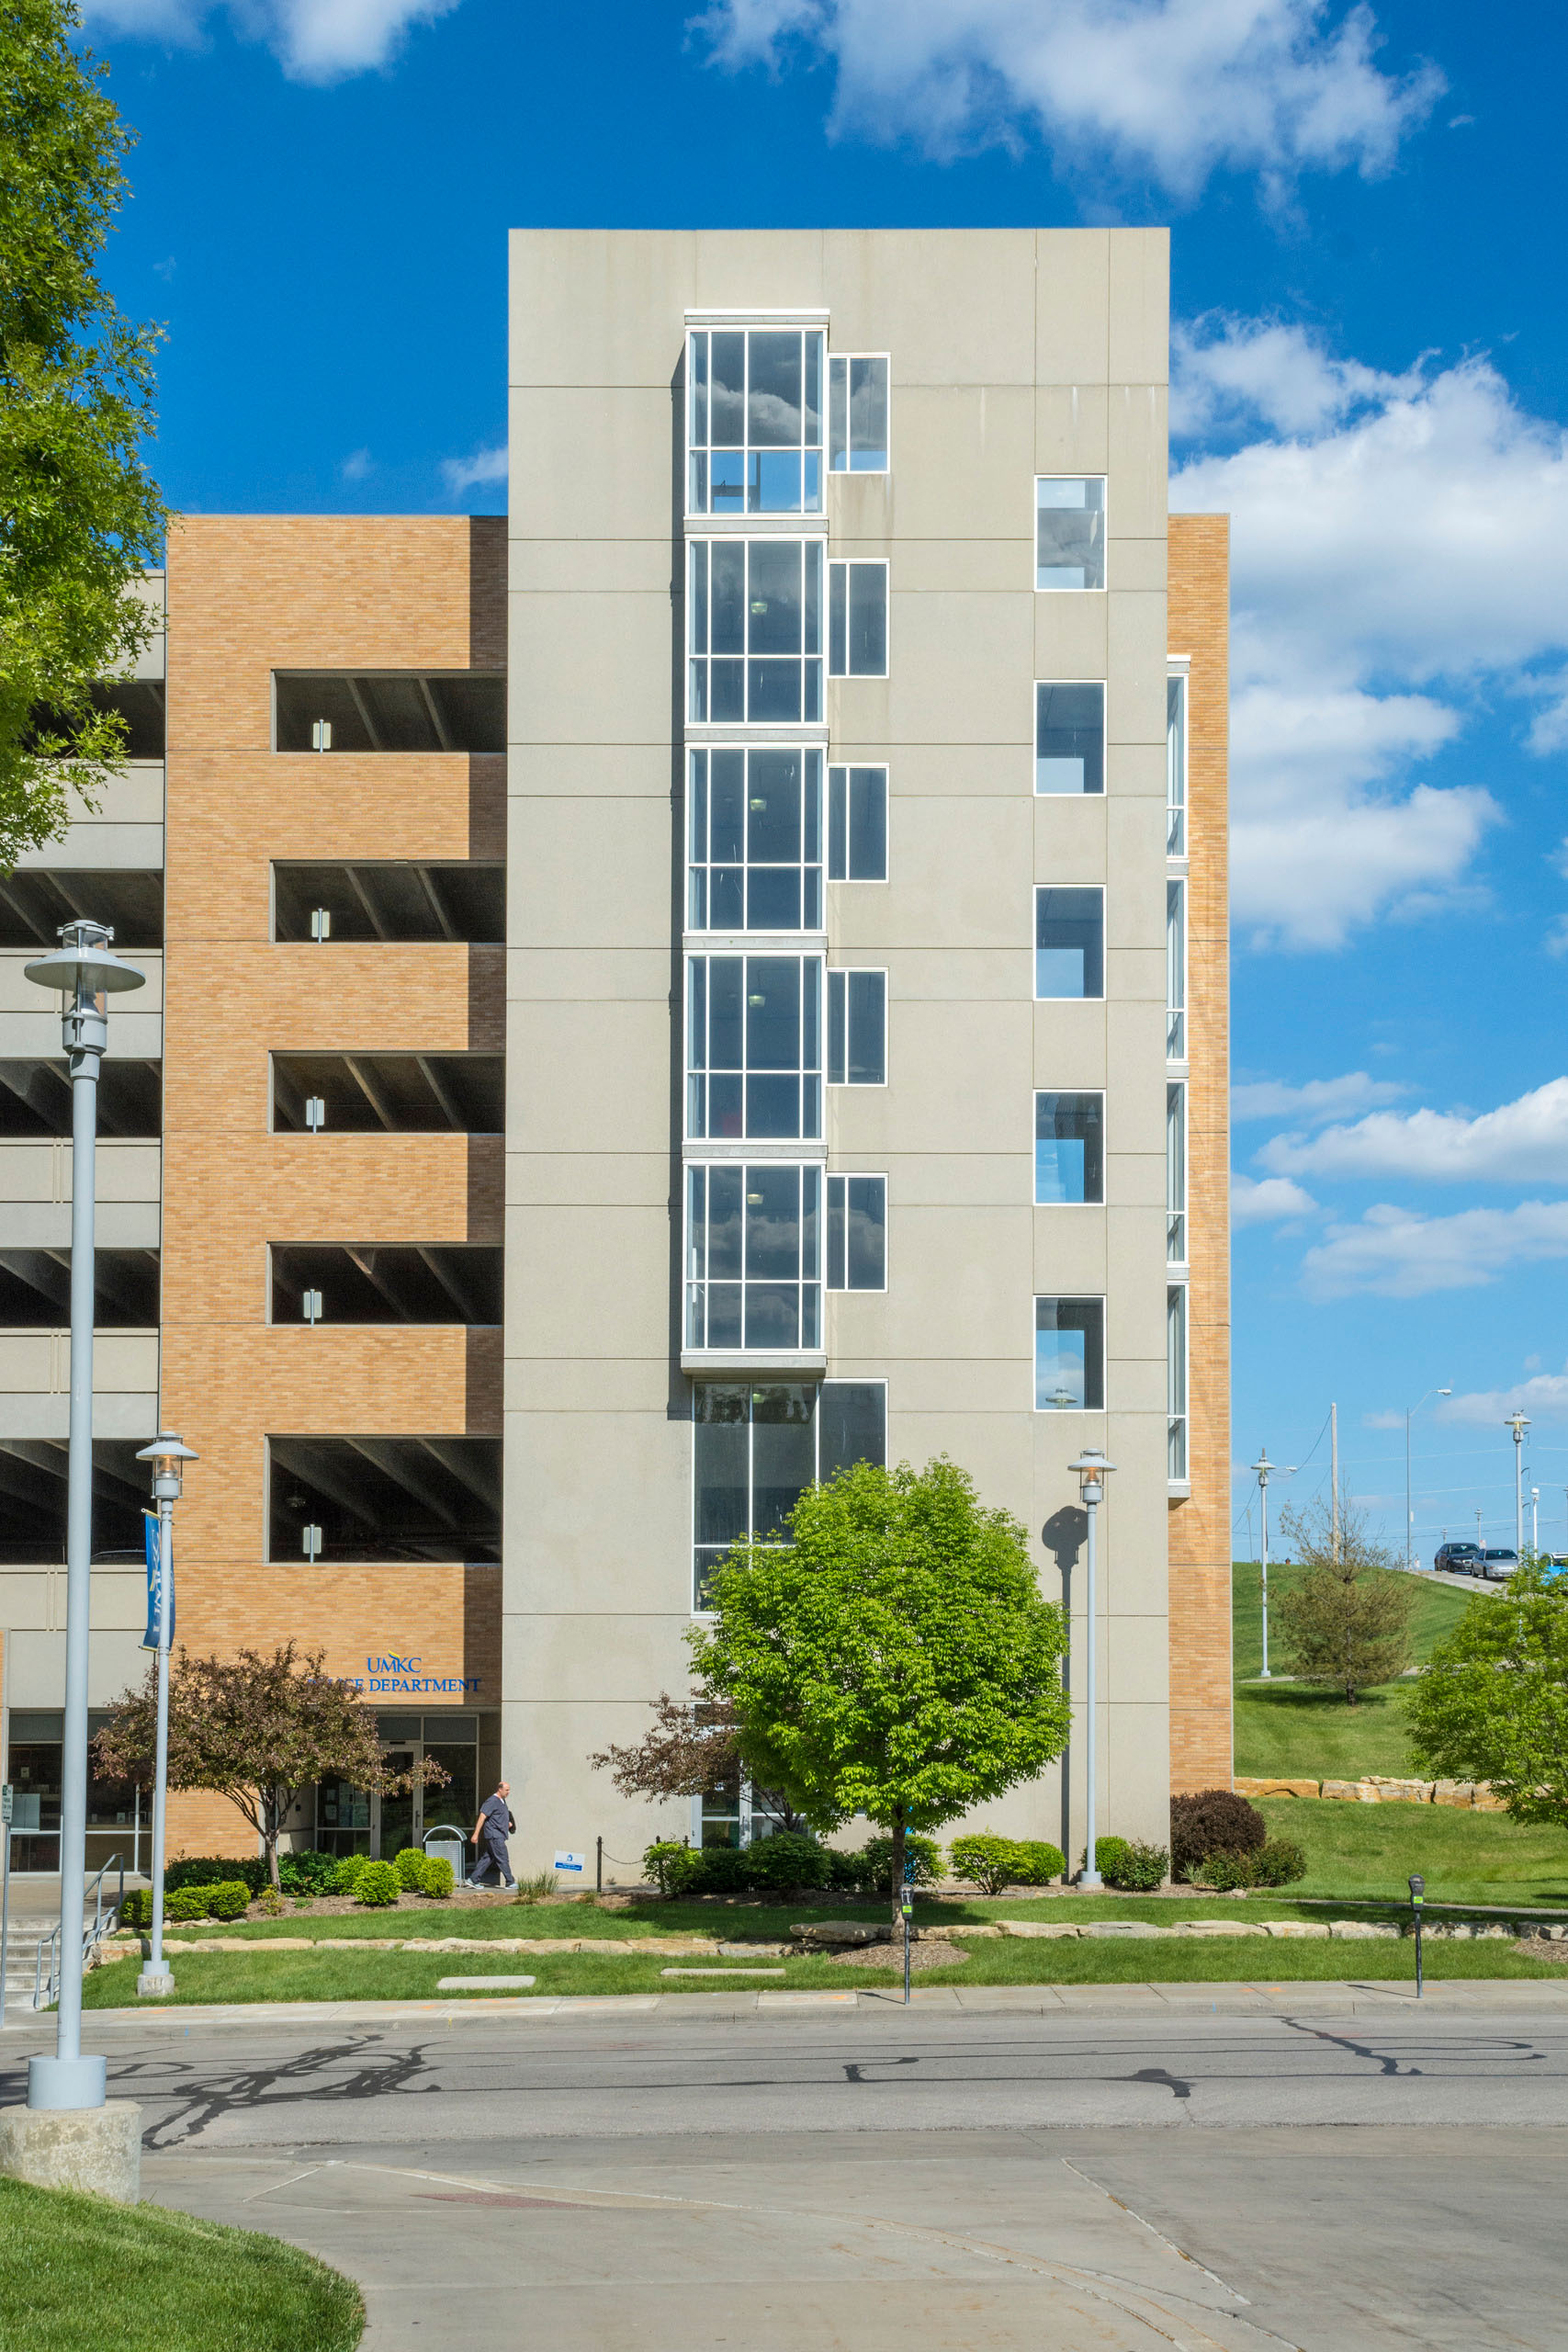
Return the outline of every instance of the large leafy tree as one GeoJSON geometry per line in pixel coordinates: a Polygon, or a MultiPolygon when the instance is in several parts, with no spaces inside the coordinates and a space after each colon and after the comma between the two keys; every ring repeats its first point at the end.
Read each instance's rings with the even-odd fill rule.
{"type": "MultiPolygon", "coordinates": [[[[301,1654],[291,1641],[268,1654],[243,1647],[231,1657],[192,1657],[182,1648],[172,1662],[169,1694],[168,1786],[172,1791],[208,1790],[228,1798],[261,1839],[273,1885],[278,1886],[277,1843],[285,1820],[305,1790],[319,1781],[335,1778],[369,1793],[405,1791],[417,1780],[439,1787],[449,1776],[431,1759],[400,1775],[389,1770],[372,1712],[354,1687],[326,1674],[323,1652],[301,1654]]],[[[156,1663],[152,1664],[142,1688],[124,1694],[93,1744],[96,1769],[105,1777],[151,1788],[154,1770],[156,1722],[156,1663]]]]}
{"type": "Polygon", "coordinates": [[[1547,1575],[1535,1561],[1526,1561],[1501,1594],[1478,1593],[1436,1647],[1404,1704],[1411,1747],[1419,1765],[1438,1778],[1488,1781],[1517,1820],[1568,1826],[1568,1578],[1547,1575]]]}
{"type": "Polygon", "coordinates": [[[1337,1520],[1325,1498],[1300,1510],[1286,1507],[1280,1532],[1304,1571],[1275,1604],[1275,1618],[1292,1672],[1303,1681],[1338,1688],[1348,1705],[1356,1705],[1360,1691],[1401,1675],[1413,1660],[1411,1621],[1416,1592],[1409,1575],[1392,1569],[1390,1553],[1372,1539],[1366,1514],[1343,1494],[1337,1520]]]}
{"type": "Polygon", "coordinates": [[[133,584],[157,558],[165,520],[162,502],[138,452],[152,424],[153,329],[126,322],[96,276],[104,245],[128,187],[121,163],[132,141],[104,86],[107,69],[71,45],[81,20],[72,0],[0,0],[0,872],[66,828],[73,788],[90,806],[125,752],[125,725],[93,685],[130,666],[156,626],[133,584]]]}
{"type": "Polygon", "coordinates": [[[785,1792],[794,1809],[822,1832],[862,1814],[891,1832],[891,1901],[897,1922],[907,1833],[929,1830],[1039,1773],[1066,1746],[1070,1717],[1060,1678],[1065,1633],[1061,1611],[1040,1595],[1022,1526],[1007,1511],[981,1505],[968,1475],[942,1457],[920,1470],[859,1465],[804,1492],[792,1516],[789,1547],[738,1543],[713,1582],[714,1624],[689,1633],[696,1674],[711,1697],[733,1710],[739,1752],[754,1779],[785,1792]]]}

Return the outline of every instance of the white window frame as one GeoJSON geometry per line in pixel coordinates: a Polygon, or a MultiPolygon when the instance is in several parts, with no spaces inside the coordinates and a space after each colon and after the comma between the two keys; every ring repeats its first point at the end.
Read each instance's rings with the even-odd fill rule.
{"type": "Polygon", "coordinates": [[[1031,995],[1035,1003],[1104,1003],[1107,1000],[1108,971],[1106,886],[1101,884],[1065,882],[1033,884],[1031,901],[1031,995]],[[1100,902],[1100,988],[1098,994],[1068,997],[1043,996],[1038,991],[1038,899],[1041,892],[1054,889],[1069,889],[1097,892],[1100,902]]]}
{"type": "Polygon", "coordinates": [[[1168,1486],[1172,1492],[1190,1492],[1190,1285],[1182,1281],[1168,1284],[1167,1317],[1168,1392],[1168,1486]],[[1179,1350],[1172,1348],[1172,1337],[1179,1337],[1179,1350]]]}
{"type": "Polygon", "coordinates": [[[765,1361],[778,1355],[818,1356],[822,1352],[824,1320],[822,1270],[824,1210],[823,1168],[820,1159],[737,1158],[687,1160],[683,1172],[682,1230],[682,1353],[688,1356],[712,1354],[725,1360],[748,1355],[765,1361]],[[796,1290],[797,1337],[793,1348],[776,1350],[772,1343],[749,1341],[745,1335],[747,1288],[773,1286],[781,1278],[748,1275],[745,1203],[741,1220],[740,1339],[714,1343],[707,1336],[707,1295],[716,1279],[728,1284],[735,1278],[710,1276],[705,1261],[699,1271],[693,1213],[694,1181],[699,1174],[704,1178],[705,1230],[714,1173],[738,1171],[745,1195],[753,1171],[774,1173],[786,1169],[796,1175],[797,1272],[792,1281],[784,1277],[782,1286],[796,1290]],[[808,1213],[802,1205],[807,1177],[815,1181],[815,1270],[808,1260],[807,1231],[808,1213]],[[807,1294],[815,1291],[816,1338],[807,1338],[807,1294]],[[699,1341],[692,1336],[699,1290],[702,1294],[703,1339],[699,1341]]]}
{"type": "MultiPolygon", "coordinates": [[[[1034,1395],[1034,1412],[1060,1417],[1074,1414],[1100,1414],[1109,1409],[1107,1395],[1108,1363],[1107,1303],[1105,1294],[1070,1292],[1032,1294],[1030,1343],[1031,1383],[1034,1395]],[[1098,1304],[1100,1310],[1100,1385],[1102,1401],[1099,1404],[1041,1404],[1038,1393],[1038,1306],[1049,1298],[1060,1303],[1098,1304]]],[[[1086,1349],[1085,1368],[1086,1396],[1089,1387],[1088,1353],[1086,1349]]]]}
{"type": "MultiPolygon", "coordinates": [[[[697,948],[684,956],[686,1139],[695,1144],[819,1144],[823,1137],[826,1036],[825,960],[820,955],[783,950],[697,948]],[[750,998],[750,965],[761,962],[787,962],[800,965],[800,1005],[801,1058],[794,1071],[750,1066],[744,1058],[739,1071],[721,1065],[720,1074],[739,1079],[742,1125],[740,1136],[729,1138],[694,1131],[692,1114],[697,1080],[705,1084],[705,1127],[711,1121],[711,1016],[706,999],[712,961],[738,961],[743,965],[742,993],[750,998]],[[794,1077],[797,1083],[802,1131],[798,1136],[770,1136],[750,1134],[747,1114],[749,1080],[794,1077]],[[705,1049],[700,1066],[694,1061],[694,967],[704,965],[705,1049]],[[817,990],[817,1063],[805,1060],[807,991],[814,985],[817,990]],[[815,1107],[815,1127],[807,1125],[811,1108],[815,1107]]],[[[743,1057],[748,1045],[743,1008],[741,1046],[743,1057]]]]}
{"type": "Polygon", "coordinates": [[[1031,772],[1032,797],[1052,801],[1104,797],[1108,787],[1109,746],[1108,707],[1108,682],[1102,678],[1036,678],[1032,685],[1030,718],[1031,772]],[[1042,688],[1053,689],[1064,686],[1092,686],[1098,688],[1101,698],[1100,770],[1101,779],[1099,789],[1059,793],[1043,789],[1038,783],[1039,696],[1042,688]]]}
{"type": "Polygon", "coordinates": [[[841,352],[829,349],[827,359],[827,388],[824,407],[824,470],[827,481],[889,473],[891,466],[892,412],[892,376],[890,352],[841,352]],[[848,445],[848,413],[851,399],[848,374],[849,366],[855,361],[881,360],[886,370],[886,447],[881,467],[832,466],[832,432],[833,369],[841,363],[845,369],[846,435],[846,456],[850,455],[848,445]]]}
{"type": "Polygon", "coordinates": [[[1167,1079],[1167,1261],[1168,1269],[1184,1268],[1190,1263],[1189,1208],[1188,1080],[1184,1078],[1167,1079]]]}
{"type": "MultiPolygon", "coordinates": [[[[752,510],[744,503],[737,510],[717,510],[719,521],[757,521],[771,525],[795,516],[816,521],[825,514],[828,464],[828,334],[824,322],[784,316],[770,319],[761,315],[721,322],[712,319],[688,322],[685,343],[685,479],[682,492],[687,520],[704,524],[715,519],[712,475],[711,341],[709,350],[707,437],[700,446],[692,438],[695,393],[694,346],[695,336],[731,333],[747,336],[747,382],[741,397],[749,423],[750,335],[754,334],[795,334],[818,336],[821,346],[818,415],[822,438],[817,443],[766,445],[772,450],[795,448],[802,460],[802,505],[793,509],[752,510]],[[700,453],[706,461],[707,505],[699,508],[691,504],[694,458],[700,453]],[[818,503],[806,505],[806,455],[814,449],[818,457],[818,503]]],[[[761,455],[763,445],[739,444],[744,479],[753,450],[761,455]]]]}
{"type": "Polygon", "coordinates": [[[890,879],[891,843],[890,773],[887,763],[840,760],[828,762],[826,772],[824,873],[829,883],[837,886],[883,887],[890,879]],[[834,776],[843,777],[843,852],[845,867],[849,866],[851,775],[857,771],[881,775],[883,786],[885,869],[880,876],[863,876],[848,873],[837,877],[832,873],[836,851],[834,805],[834,776]]]}
{"type": "Polygon", "coordinates": [[[726,534],[693,533],[686,537],[685,607],[683,627],[686,648],[686,726],[719,729],[818,728],[825,723],[826,703],[828,608],[828,543],[814,516],[812,530],[788,535],[773,529],[726,534]],[[799,655],[753,655],[749,643],[739,655],[712,653],[711,572],[713,548],[743,548],[747,584],[743,601],[750,608],[751,549],[767,545],[784,545],[800,551],[804,650],[799,655]],[[754,661],[799,663],[802,687],[800,718],[751,717],[750,706],[750,664],[754,661]],[[741,663],[744,716],[716,718],[712,713],[712,662],[737,659],[741,663]],[[699,653],[693,645],[694,620],[694,576],[697,548],[705,549],[709,571],[707,650],[699,653]],[[813,550],[819,569],[818,625],[818,649],[806,650],[805,567],[813,550]],[[707,714],[698,717],[694,710],[697,663],[705,665],[707,714]],[[817,713],[811,716],[810,668],[817,666],[817,713]]]}
{"type": "Polygon", "coordinates": [[[828,1170],[824,1198],[823,1261],[824,1264],[823,1289],[827,1295],[874,1295],[885,1294],[888,1288],[888,1256],[889,1236],[887,1178],[886,1172],[857,1170],[828,1170]],[[832,1188],[836,1185],[847,1186],[850,1182],[879,1182],[883,1188],[883,1280],[879,1285],[852,1284],[848,1282],[848,1199],[845,1192],[843,1208],[846,1222],[845,1243],[845,1282],[840,1284],[833,1282],[831,1257],[832,1188]]]}
{"type": "Polygon", "coordinates": [[[1168,670],[1167,772],[1167,859],[1185,861],[1189,854],[1188,836],[1190,799],[1190,680],[1189,657],[1172,658],[1168,670]],[[1179,717],[1173,728],[1170,717],[1170,688],[1179,687],[1179,717]]]}
{"type": "Polygon", "coordinates": [[[830,966],[827,969],[824,998],[822,1050],[825,1084],[829,1086],[871,1090],[887,1085],[890,1057],[889,994],[886,967],[830,966]],[[852,1079],[847,1074],[853,1057],[851,1033],[849,978],[852,977],[874,977],[882,979],[883,1076],[880,1080],[852,1079]],[[840,1079],[831,1078],[834,981],[840,981],[844,1010],[844,1047],[843,1065],[846,1075],[840,1079]]]}
{"type": "Polygon", "coordinates": [[[857,556],[828,560],[823,611],[823,633],[828,677],[831,680],[887,678],[891,673],[891,603],[890,563],[888,560],[857,556]],[[845,616],[845,659],[848,662],[851,630],[851,572],[855,569],[880,569],[885,578],[884,601],[885,629],[884,667],[879,671],[836,669],[833,665],[832,628],[833,579],[835,572],[844,573],[845,616]]]}
{"type": "Polygon", "coordinates": [[[1064,1087],[1035,1087],[1031,1097],[1032,1122],[1031,1138],[1032,1205],[1048,1210],[1068,1210],[1076,1207],[1101,1208],[1105,1206],[1105,1184],[1108,1153],[1107,1133],[1108,1098],[1105,1089],[1064,1087]],[[1066,1202],[1042,1201],[1038,1193],[1038,1105],[1042,1095],[1072,1094],[1098,1099],[1100,1105],[1101,1160],[1101,1195],[1098,1201],[1066,1202]]]}
{"type": "Polygon", "coordinates": [[[1077,476],[1055,473],[1032,478],[1030,529],[1031,560],[1035,594],[1092,594],[1107,593],[1109,585],[1109,476],[1103,473],[1077,476]],[[1043,481],[1099,481],[1102,487],[1102,500],[1099,511],[1104,518],[1102,533],[1105,548],[1105,578],[1099,588],[1071,588],[1040,582],[1038,517],[1040,513],[1039,488],[1043,481]]]}
{"type": "Polygon", "coordinates": [[[1189,1062],[1188,1010],[1189,950],[1188,938],[1189,899],[1187,876],[1180,870],[1168,874],[1166,967],[1167,983],[1167,1061],[1168,1066],[1184,1069],[1189,1062]]]}
{"type": "Polygon", "coordinates": [[[686,845],[686,891],[685,925],[688,935],[700,937],[716,930],[726,936],[763,935],[785,936],[791,928],[811,934],[824,930],[828,795],[826,759],[822,747],[805,744],[725,743],[716,741],[687,746],[685,825],[686,845]],[[752,755],[782,750],[799,757],[806,767],[814,760],[818,764],[818,840],[817,857],[808,856],[808,786],[802,791],[801,858],[798,865],[744,858],[739,866],[747,918],[750,914],[751,876],[771,872],[799,872],[803,919],[809,907],[809,875],[817,875],[818,920],[789,927],[752,925],[749,920],[737,926],[714,924],[712,873],[731,870],[725,862],[695,855],[693,837],[698,797],[695,781],[698,762],[704,763],[704,794],[708,823],[708,848],[712,823],[712,763],[716,754],[733,753],[742,761],[743,796],[747,803],[745,847],[750,851],[751,771],[752,755]],[[703,874],[708,922],[699,924],[693,920],[697,873],[703,874]]]}

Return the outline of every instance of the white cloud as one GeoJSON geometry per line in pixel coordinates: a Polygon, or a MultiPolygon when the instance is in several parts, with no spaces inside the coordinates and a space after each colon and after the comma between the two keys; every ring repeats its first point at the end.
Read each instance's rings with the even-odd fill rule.
{"type": "Polygon", "coordinates": [[[1499,372],[1483,357],[1393,376],[1330,356],[1301,329],[1269,322],[1204,321],[1178,340],[1178,413],[1212,431],[1263,424],[1264,436],[1181,466],[1172,484],[1173,507],[1231,512],[1235,588],[1233,901],[1240,921],[1295,946],[1333,946],[1377,915],[1427,912],[1461,891],[1484,834],[1502,813],[1478,783],[1437,789],[1410,772],[1460,735],[1471,698],[1494,686],[1544,701],[1529,740],[1542,752],[1568,741],[1568,435],[1518,408],[1499,372]]]}
{"type": "Polygon", "coordinates": [[[1481,1286],[1517,1264],[1568,1257],[1568,1204],[1535,1201],[1507,1210],[1472,1209],[1445,1217],[1427,1217],[1388,1204],[1371,1207],[1358,1223],[1332,1225],[1324,1241],[1307,1251],[1303,1263],[1303,1283],[1310,1296],[1325,1300],[1358,1292],[1410,1298],[1440,1290],[1481,1286]]]}
{"type": "Polygon", "coordinates": [[[1362,1427],[1371,1430],[1404,1430],[1405,1418],[1403,1412],[1393,1409],[1364,1413],[1361,1423],[1362,1427]]]}
{"type": "Polygon", "coordinates": [[[441,470],[449,497],[459,498],[473,487],[506,481],[508,472],[508,450],[506,443],[481,449],[466,458],[446,459],[442,462],[441,470]]]}
{"type": "MultiPolygon", "coordinates": [[[[240,36],[263,40],[276,52],[291,79],[325,84],[388,63],[413,25],[433,21],[457,5],[457,0],[229,0],[228,14],[240,36]]],[[[216,0],[85,0],[85,17],[121,34],[188,45],[197,43],[216,0]]]]}
{"type": "Polygon", "coordinates": [[[1233,1125],[1262,1118],[1286,1117],[1307,1126],[1393,1101],[1407,1089],[1398,1082],[1374,1080],[1367,1072],[1359,1070],[1333,1079],[1306,1081],[1298,1086],[1268,1080],[1234,1084],[1230,1100],[1233,1125]]]}
{"type": "Polygon", "coordinates": [[[1486,1392],[1465,1392],[1438,1406],[1440,1419],[1467,1426],[1495,1426],[1515,1412],[1523,1410],[1532,1420],[1568,1420],[1568,1371],[1558,1374],[1540,1374],[1506,1388],[1486,1392]]]}
{"type": "Polygon", "coordinates": [[[1238,1173],[1231,1179],[1231,1222],[1233,1229],[1274,1222],[1314,1212],[1317,1204],[1302,1187],[1287,1178],[1276,1176],[1258,1181],[1238,1173]]]}
{"type": "Polygon", "coordinates": [[[342,461],[340,471],[344,481],[355,482],[367,480],[375,469],[375,462],[369,447],[361,447],[353,451],[342,461]]]}
{"type": "Polygon", "coordinates": [[[1190,198],[1215,169],[1257,171],[1275,192],[1303,168],[1378,172],[1393,164],[1404,136],[1426,119],[1445,84],[1435,67],[1423,63],[1403,77],[1379,70],[1374,17],[1364,5],[1333,13],[1324,0],[715,0],[699,20],[721,65],[779,67],[792,52],[829,58],[838,70],[831,128],[888,142],[906,138],[942,159],[996,143],[1017,150],[1027,131],[1083,171],[1116,164],[1190,198]]]}
{"type": "Polygon", "coordinates": [[[1278,1174],[1313,1173],[1338,1177],[1396,1176],[1436,1182],[1568,1184],[1568,1078],[1559,1078],[1493,1111],[1471,1117],[1423,1108],[1405,1114],[1378,1109],[1349,1125],[1334,1125],[1311,1138],[1294,1134],[1273,1138],[1258,1154],[1258,1164],[1278,1174]]]}

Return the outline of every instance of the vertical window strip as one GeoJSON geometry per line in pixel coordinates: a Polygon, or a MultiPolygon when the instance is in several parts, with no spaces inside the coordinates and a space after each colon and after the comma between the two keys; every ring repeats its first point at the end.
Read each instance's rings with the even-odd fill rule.
{"type": "Polygon", "coordinates": [[[1185,1483],[1189,1477],[1189,1342],[1188,1321],[1189,1293],[1187,1284],[1171,1284],[1168,1290],[1168,1479],[1172,1483],[1185,1483]]]}

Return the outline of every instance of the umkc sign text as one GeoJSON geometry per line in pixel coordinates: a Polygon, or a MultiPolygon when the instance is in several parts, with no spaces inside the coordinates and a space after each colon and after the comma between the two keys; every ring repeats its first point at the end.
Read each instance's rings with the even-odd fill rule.
{"type": "Polygon", "coordinates": [[[433,1676],[422,1672],[423,1657],[391,1655],[366,1657],[366,1673],[346,1679],[354,1688],[384,1693],[417,1694],[431,1693],[464,1695],[479,1693],[482,1677],[433,1676]]]}

